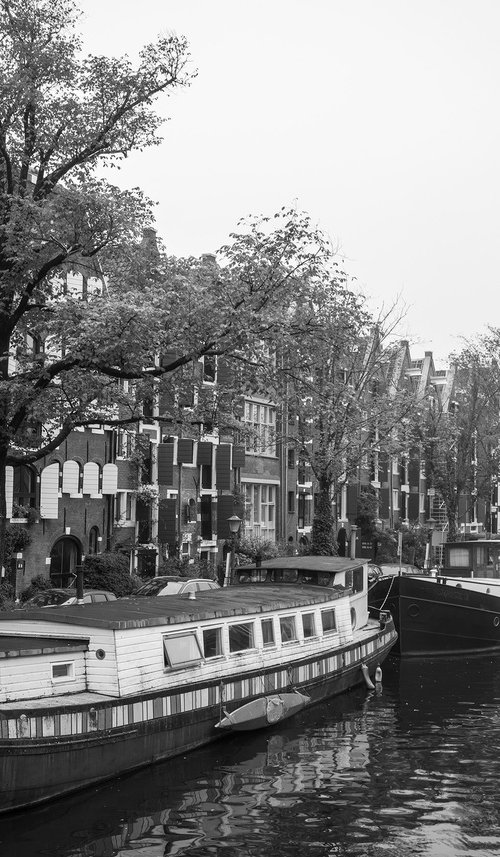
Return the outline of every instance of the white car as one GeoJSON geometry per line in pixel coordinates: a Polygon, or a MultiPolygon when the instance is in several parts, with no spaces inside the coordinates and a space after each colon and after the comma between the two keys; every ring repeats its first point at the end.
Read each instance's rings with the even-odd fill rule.
{"type": "Polygon", "coordinates": [[[214,580],[202,578],[197,579],[178,576],[158,576],[149,581],[139,588],[132,596],[152,596],[177,595],[191,592],[195,593],[201,591],[220,589],[219,584],[214,580]]]}

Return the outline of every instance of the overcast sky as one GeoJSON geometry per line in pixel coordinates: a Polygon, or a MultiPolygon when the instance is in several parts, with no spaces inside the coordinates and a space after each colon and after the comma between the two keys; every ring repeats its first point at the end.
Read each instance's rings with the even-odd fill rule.
{"type": "Polygon", "coordinates": [[[123,186],[138,185],[157,202],[157,228],[170,253],[180,256],[213,252],[224,243],[242,216],[272,212],[294,203],[327,232],[374,308],[400,300],[407,309],[400,336],[409,338],[413,358],[431,349],[439,365],[466,338],[486,331],[487,324],[499,325],[499,168],[500,0],[79,0],[85,44],[90,52],[134,56],[142,44],[170,31],[187,37],[198,77],[190,88],[162,103],[168,117],[162,146],[131,158],[119,177],[123,186]]]}

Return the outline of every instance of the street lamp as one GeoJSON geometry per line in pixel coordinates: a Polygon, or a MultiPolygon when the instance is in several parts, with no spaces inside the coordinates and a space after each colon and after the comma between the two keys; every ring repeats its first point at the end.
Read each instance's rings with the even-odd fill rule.
{"type": "Polygon", "coordinates": [[[229,527],[231,534],[231,550],[226,559],[226,565],[224,581],[224,586],[227,586],[229,583],[231,572],[235,564],[235,552],[236,542],[242,521],[237,515],[233,515],[227,519],[228,521],[229,527]]]}

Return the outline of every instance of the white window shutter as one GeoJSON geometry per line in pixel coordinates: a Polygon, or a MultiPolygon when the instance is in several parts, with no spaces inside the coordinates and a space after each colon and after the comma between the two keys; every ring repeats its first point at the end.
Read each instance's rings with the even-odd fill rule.
{"type": "Polygon", "coordinates": [[[95,462],[89,462],[84,465],[83,478],[83,494],[89,495],[92,497],[96,498],[101,496],[99,490],[99,465],[95,462]]]}
{"type": "Polygon", "coordinates": [[[63,468],[62,492],[72,495],[78,495],[79,491],[79,466],[77,462],[73,460],[64,461],[63,468]]]}
{"type": "Polygon", "coordinates": [[[103,468],[102,487],[102,494],[115,495],[117,492],[118,470],[116,464],[105,464],[103,468]]]}
{"type": "Polygon", "coordinates": [[[59,472],[59,463],[54,463],[42,469],[41,479],[40,517],[47,519],[58,519],[58,513],[59,472]]]}
{"type": "Polygon", "coordinates": [[[5,481],[6,503],[6,516],[8,520],[12,517],[13,507],[13,478],[14,470],[12,466],[7,466],[5,469],[5,481]]]}

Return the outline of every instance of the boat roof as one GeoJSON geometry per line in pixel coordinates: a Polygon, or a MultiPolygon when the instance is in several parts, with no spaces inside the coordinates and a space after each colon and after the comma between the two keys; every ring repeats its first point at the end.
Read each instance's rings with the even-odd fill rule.
{"type": "Polygon", "coordinates": [[[45,624],[69,624],[81,628],[85,627],[116,630],[195,623],[217,618],[244,617],[248,615],[298,608],[334,600],[347,595],[344,589],[320,588],[316,586],[277,584],[278,585],[258,584],[250,586],[236,585],[219,589],[197,592],[195,600],[185,595],[119,598],[115,601],[43,608],[4,611],[0,613],[0,637],[9,633],[9,623],[27,620],[40,632],[45,624]]]}
{"type": "Polygon", "coordinates": [[[287,556],[264,560],[258,565],[254,563],[237,566],[234,571],[255,569],[260,567],[266,569],[295,569],[305,571],[309,573],[316,571],[319,573],[331,572],[341,572],[362,566],[369,560],[363,559],[353,560],[342,557],[326,556],[287,556]]]}

